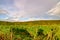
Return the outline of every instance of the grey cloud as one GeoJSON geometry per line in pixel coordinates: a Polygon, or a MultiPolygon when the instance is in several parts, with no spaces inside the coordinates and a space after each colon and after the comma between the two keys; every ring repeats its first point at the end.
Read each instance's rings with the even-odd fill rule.
{"type": "Polygon", "coordinates": [[[31,17],[41,15],[39,16],[44,15],[44,13],[51,9],[59,0],[15,0],[15,4],[17,5],[14,5],[18,8],[20,8],[20,10],[26,12],[24,13],[20,13],[19,11],[20,16],[21,14],[25,14],[26,15],[21,15],[25,17],[26,16],[31,17]],[[21,1],[21,3],[19,2],[17,1],[21,1]]]}

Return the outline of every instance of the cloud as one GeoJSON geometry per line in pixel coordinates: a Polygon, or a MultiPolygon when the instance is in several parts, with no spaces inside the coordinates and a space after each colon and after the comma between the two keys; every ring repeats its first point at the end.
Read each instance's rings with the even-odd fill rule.
{"type": "Polygon", "coordinates": [[[60,2],[58,2],[55,7],[48,11],[49,14],[51,15],[55,15],[60,17],[60,2]]]}
{"type": "MultiPolygon", "coordinates": [[[[6,6],[8,5],[3,5],[3,7],[2,8],[8,11],[8,16],[9,16],[8,20],[13,20],[17,21],[18,20],[22,20],[18,18],[29,18],[27,19],[25,20],[35,20],[35,16],[36,17],[39,17],[37,18],[36,19],[40,18],[38,19],[47,19],[44,17],[45,16],[43,15],[48,16],[44,14],[46,14],[46,12],[50,10],[59,0],[43,0],[45,1],[41,0],[14,0],[11,4],[11,0],[8,4],[10,5],[6,6]],[[13,5],[12,6],[12,4],[13,4],[13,5]],[[32,17],[32,18],[31,19],[31,17],[32,17]]],[[[52,19],[50,17],[48,19],[52,19]]],[[[7,0],[5,3],[8,2],[7,0]]],[[[2,4],[1,3],[1,5],[2,5],[2,4]]]]}
{"type": "Polygon", "coordinates": [[[8,12],[6,10],[0,9],[0,14],[7,14],[8,12]]]}
{"type": "Polygon", "coordinates": [[[26,14],[22,16],[27,17],[31,17],[36,16],[40,15],[38,16],[44,15],[45,11],[46,12],[58,2],[59,1],[54,0],[56,1],[52,0],[44,0],[46,1],[40,0],[14,0],[14,3],[15,7],[19,9],[19,12],[17,13],[21,14],[19,15],[26,14]],[[23,11],[26,13],[21,13],[20,11],[24,12],[23,11]]]}
{"type": "Polygon", "coordinates": [[[44,14],[46,12],[58,2],[59,1],[54,0],[56,1],[52,0],[44,0],[46,1],[40,0],[14,0],[14,6],[20,10],[16,12],[18,13],[23,16],[25,17],[29,17],[38,16],[39,15],[40,16],[44,14]],[[21,13],[22,10],[23,13],[21,13]],[[24,15],[21,14],[26,14],[24,15]],[[24,13],[24,12],[25,12],[26,13],[24,13]]]}

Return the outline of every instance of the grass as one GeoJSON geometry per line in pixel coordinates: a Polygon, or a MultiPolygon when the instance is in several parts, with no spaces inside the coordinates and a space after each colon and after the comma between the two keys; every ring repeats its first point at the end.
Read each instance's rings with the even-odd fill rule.
{"type": "Polygon", "coordinates": [[[20,22],[12,22],[14,23],[8,22],[0,22],[0,40],[60,40],[60,22],[59,24],[60,21],[50,21],[52,22],[48,21],[41,21],[43,22],[39,21],[35,21],[33,22],[26,22],[20,23],[22,22],[18,23],[20,22]],[[41,23],[42,23],[42,24],[41,25],[41,23]]]}

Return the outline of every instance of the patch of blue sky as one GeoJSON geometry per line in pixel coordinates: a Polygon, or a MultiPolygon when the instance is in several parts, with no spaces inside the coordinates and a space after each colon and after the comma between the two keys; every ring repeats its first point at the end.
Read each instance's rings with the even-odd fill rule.
{"type": "Polygon", "coordinates": [[[13,5],[13,0],[0,0],[0,5],[13,5]]]}
{"type": "Polygon", "coordinates": [[[14,2],[13,0],[0,0],[0,9],[5,9],[3,10],[7,9],[5,10],[10,9],[14,10],[13,9],[13,7],[12,9],[14,2]]]}
{"type": "Polygon", "coordinates": [[[6,19],[8,16],[5,14],[0,14],[0,19],[6,19]]]}

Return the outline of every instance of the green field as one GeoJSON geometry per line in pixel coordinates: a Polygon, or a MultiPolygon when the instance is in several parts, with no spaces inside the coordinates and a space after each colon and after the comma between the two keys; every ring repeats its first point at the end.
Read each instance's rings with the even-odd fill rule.
{"type": "Polygon", "coordinates": [[[8,22],[0,21],[0,40],[60,40],[60,20],[39,20],[41,21],[37,21],[23,22],[8,22]]]}

